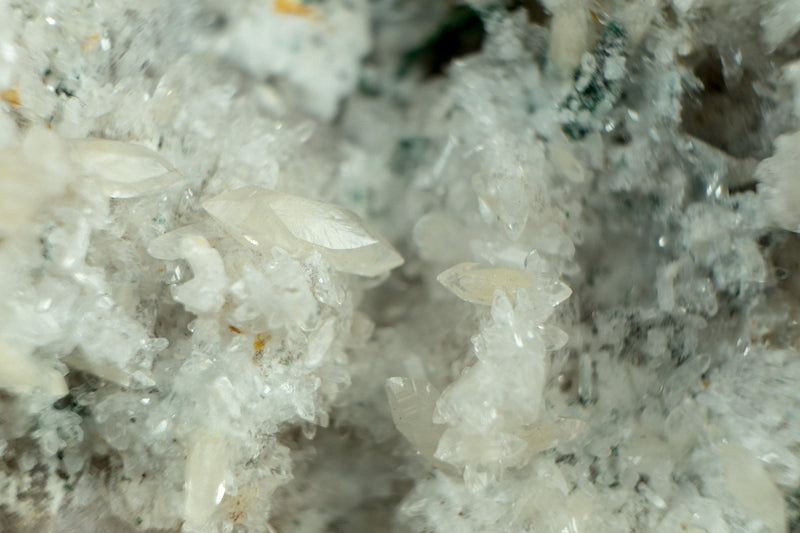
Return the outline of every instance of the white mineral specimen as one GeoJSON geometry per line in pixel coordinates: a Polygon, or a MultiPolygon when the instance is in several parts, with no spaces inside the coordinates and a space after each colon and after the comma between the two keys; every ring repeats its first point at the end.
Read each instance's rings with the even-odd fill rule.
{"type": "Polygon", "coordinates": [[[166,160],[143,146],[103,139],[82,139],[71,142],[77,160],[89,174],[100,178],[104,192],[113,198],[128,198],[141,195],[175,184],[180,180],[180,176],[166,160]]]}
{"type": "Polygon", "coordinates": [[[434,425],[433,418],[436,402],[439,398],[440,392],[428,382],[407,378],[394,377],[388,379],[386,383],[386,389],[393,420],[398,429],[411,443],[418,452],[427,459],[432,460],[444,427],[434,425]]]}
{"type": "Polygon", "coordinates": [[[542,280],[538,280],[523,271],[514,269],[498,267],[492,267],[475,263],[461,263],[439,274],[437,280],[463,300],[476,304],[491,305],[494,298],[495,291],[501,291],[510,297],[520,290],[535,290],[549,293],[551,305],[556,305],[571,295],[570,288],[560,282],[552,283],[542,280]]]}
{"type": "Polygon", "coordinates": [[[213,434],[207,430],[196,435],[188,454],[185,479],[186,487],[185,514],[190,530],[196,529],[202,531],[204,525],[221,501],[225,494],[225,479],[227,472],[227,453],[225,440],[223,436],[213,434]]]}
{"type": "Polygon", "coordinates": [[[247,243],[262,250],[277,246],[291,252],[309,252],[315,249],[339,271],[366,276],[377,276],[401,265],[403,260],[390,244],[350,211],[335,205],[256,187],[247,187],[225,192],[204,202],[203,206],[209,213],[247,243]]]}
{"type": "Polygon", "coordinates": [[[54,1],[0,1],[0,532],[5,533],[257,533],[268,532],[527,533],[790,533],[800,526],[800,64],[797,60],[800,4],[797,0],[466,0],[296,0],[54,1]]]}

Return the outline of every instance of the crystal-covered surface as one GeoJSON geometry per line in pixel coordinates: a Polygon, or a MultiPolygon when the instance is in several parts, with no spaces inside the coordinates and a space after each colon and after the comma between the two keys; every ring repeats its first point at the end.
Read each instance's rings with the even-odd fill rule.
{"type": "Polygon", "coordinates": [[[624,532],[783,533],[800,528],[800,277],[798,158],[800,146],[800,4],[795,0],[557,0],[434,2],[427,0],[37,1],[0,2],[0,531],[13,533],[252,532],[624,532]]]}

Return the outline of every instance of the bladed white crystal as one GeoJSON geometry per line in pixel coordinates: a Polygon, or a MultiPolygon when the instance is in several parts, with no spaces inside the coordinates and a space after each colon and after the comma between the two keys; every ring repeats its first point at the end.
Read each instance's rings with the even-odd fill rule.
{"type": "Polygon", "coordinates": [[[316,249],[336,270],[365,276],[376,276],[403,264],[403,259],[386,240],[380,236],[355,214],[339,206],[253,186],[224,192],[202,204],[207,212],[222,223],[233,233],[249,244],[266,251],[276,245],[291,252],[310,252],[316,249]]]}
{"type": "Polygon", "coordinates": [[[500,290],[511,296],[517,290],[530,288],[532,281],[525,272],[515,269],[483,265],[476,263],[460,263],[440,273],[437,278],[439,282],[461,299],[473,303],[485,305],[491,305],[493,300],[495,291],[500,290]]]}
{"type": "Polygon", "coordinates": [[[195,528],[201,527],[211,516],[224,495],[228,452],[225,438],[220,434],[209,432],[202,432],[196,439],[191,446],[186,464],[185,485],[185,515],[188,523],[195,528]]]}
{"type": "Polygon", "coordinates": [[[101,178],[103,190],[110,196],[116,198],[125,198],[134,197],[173,185],[181,179],[179,174],[170,163],[158,154],[143,146],[112,140],[92,138],[71,141],[73,149],[76,158],[86,171],[101,178]]]}
{"type": "Polygon", "coordinates": [[[386,390],[393,421],[398,429],[419,452],[423,456],[430,460],[435,462],[434,455],[440,438],[447,426],[434,424],[432,420],[436,402],[440,396],[440,392],[428,381],[408,378],[394,377],[386,380],[386,390]]]}

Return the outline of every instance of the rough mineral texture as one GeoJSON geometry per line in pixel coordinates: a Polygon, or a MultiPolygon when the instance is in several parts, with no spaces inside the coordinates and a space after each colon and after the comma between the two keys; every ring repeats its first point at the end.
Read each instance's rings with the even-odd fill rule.
{"type": "Polygon", "coordinates": [[[373,533],[799,533],[800,529],[800,1],[792,0],[0,0],[0,533],[373,533]]]}

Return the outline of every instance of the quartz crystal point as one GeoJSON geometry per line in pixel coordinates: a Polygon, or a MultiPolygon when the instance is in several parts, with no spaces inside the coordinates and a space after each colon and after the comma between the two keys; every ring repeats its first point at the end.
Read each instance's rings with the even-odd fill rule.
{"type": "Polygon", "coordinates": [[[112,140],[91,138],[72,141],[73,151],[77,160],[87,172],[100,178],[104,192],[114,198],[128,198],[138,196],[173,185],[181,179],[180,175],[169,162],[156,153],[143,146],[112,140]]]}
{"type": "MultiPolygon", "coordinates": [[[[461,263],[446,270],[438,275],[437,280],[458,297],[468,302],[484,305],[491,305],[494,298],[495,291],[501,291],[510,296],[518,290],[527,290],[534,286],[535,280],[523,271],[511,268],[495,267],[473,263],[461,263]]],[[[551,288],[554,305],[564,300],[571,294],[571,290],[561,282],[555,282],[551,288]]]]}
{"type": "Polygon", "coordinates": [[[403,264],[403,259],[395,249],[355,214],[339,206],[253,186],[224,192],[202,204],[206,211],[247,243],[265,251],[277,246],[293,253],[318,251],[334,268],[340,271],[364,276],[377,276],[403,264]]]}

